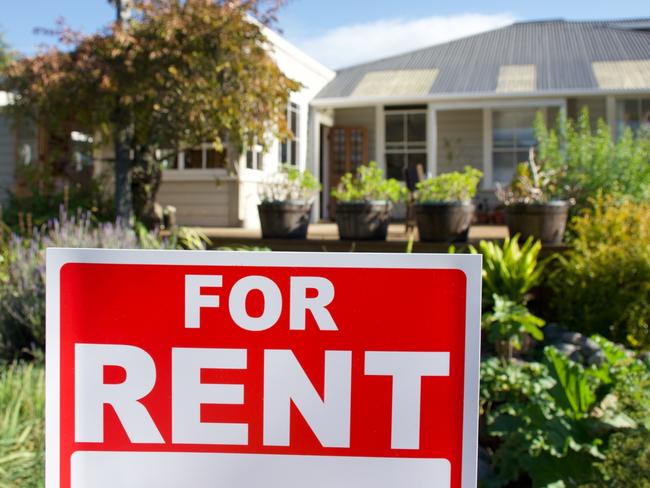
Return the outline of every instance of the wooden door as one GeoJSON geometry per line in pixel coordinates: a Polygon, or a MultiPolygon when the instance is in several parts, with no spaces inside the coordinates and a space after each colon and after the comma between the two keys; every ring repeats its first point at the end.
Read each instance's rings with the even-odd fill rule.
{"type": "MultiPolygon", "coordinates": [[[[329,160],[329,186],[332,190],[337,187],[342,176],[348,172],[354,172],[359,166],[368,162],[368,149],[367,130],[362,127],[349,127],[335,126],[330,129],[329,134],[330,157],[329,160]]],[[[335,200],[330,197],[330,216],[334,218],[335,200]]]]}

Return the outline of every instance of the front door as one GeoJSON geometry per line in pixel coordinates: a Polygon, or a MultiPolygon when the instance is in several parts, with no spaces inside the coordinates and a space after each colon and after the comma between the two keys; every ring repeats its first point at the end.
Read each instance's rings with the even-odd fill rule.
{"type": "MultiPolygon", "coordinates": [[[[367,130],[362,127],[352,127],[334,126],[329,131],[329,144],[330,148],[329,167],[329,188],[332,189],[337,187],[342,176],[348,172],[354,172],[359,166],[368,162],[368,147],[367,130]]],[[[335,200],[330,197],[330,216],[334,219],[335,200]]]]}

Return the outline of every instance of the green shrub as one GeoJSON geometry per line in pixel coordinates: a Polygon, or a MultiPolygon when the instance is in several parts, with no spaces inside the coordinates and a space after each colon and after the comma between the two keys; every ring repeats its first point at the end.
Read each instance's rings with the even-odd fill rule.
{"type": "Polygon", "coordinates": [[[613,432],[634,432],[645,428],[626,407],[628,404],[616,387],[627,377],[637,378],[629,383],[628,392],[642,390],[650,377],[649,367],[640,361],[630,358],[613,345],[599,338],[600,345],[606,345],[606,358],[600,366],[584,367],[570,360],[550,346],[545,349],[543,363],[508,362],[504,363],[495,357],[481,363],[481,410],[486,426],[484,434],[498,441],[492,458],[495,476],[486,482],[487,486],[505,486],[528,478],[534,486],[581,486],[598,482],[597,466],[608,460],[608,442],[613,432]]]}
{"type": "Polygon", "coordinates": [[[404,196],[405,190],[399,182],[393,178],[385,179],[383,171],[377,167],[376,162],[371,162],[367,165],[363,165],[358,167],[355,174],[347,173],[343,176],[337,188],[332,190],[331,195],[339,201],[348,202],[386,200],[395,202],[401,200],[404,196]]]}
{"type": "Polygon", "coordinates": [[[31,488],[42,487],[44,483],[44,403],[45,389],[43,368],[33,364],[15,364],[7,367],[0,366],[0,487],[18,487],[31,488]]]}
{"type": "Polygon", "coordinates": [[[465,166],[464,172],[453,172],[443,173],[437,176],[417,183],[416,188],[416,200],[419,202],[459,202],[468,203],[475,196],[479,182],[483,175],[482,172],[470,166],[465,166]]]}
{"type": "Polygon", "coordinates": [[[551,304],[560,322],[569,328],[588,334],[597,333],[621,343],[626,343],[639,348],[650,348],[650,203],[626,200],[619,203],[612,196],[593,199],[592,208],[573,220],[571,227],[573,234],[572,249],[559,258],[558,267],[550,274],[549,283],[554,292],[551,304]]]}
{"type": "Polygon", "coordinates": [[[612,140],[611,128],[600,119],[595,129],[590,124],[588,109],[583,109],[577,121],[568,120],[562,110],[558,116],[555,128],[548,129],[542,116],[538,114],[535,126],[539,164],[557,174],[557,189],[567,197],[572,197],[576,203],[576,213],[589,205],[589,201],[601,192],[617,199],[631,198],[637,201],[650,199],[650,136],[647,131],[642,131],[636,136],[629,129],[615,141],[612,140]]]}
{"type": "Polygon", "coordinates": [[[604,460],[596,464],[597,468],[603,480],[594,484],[594,486],[612,488],[650,488],[650,431],[643,429],[638,429],[632,432],[616,433],[611,436],[604,460]]]}
{"type": "Polygon", "coordinates": [[[483,254],[483,295],[486,303],[490,304],[494,295],[500,296],[516,303],[525,305],[530,297],[530,290],[540,283],[545,263],[539,260],[539,254],[542,247],[540,241],[535,242],[531,236],[520,247],[518,234],[511,239],[506,237],[502,245],[489,241],[480,241],[478,250],[472,246],[468,246],[472,254],[483,254]]]}
{"type": "Polygon", "coordinates": [[[541,329],[545,324],[544,320],[534,315],[523,305],[495,294],[493,298],[494,305],[492,310],[483,316],[482,326],[486,330],[488,341],[496,346],[497,354],[503,359],[511,358],[513,349],[520,350],[522,345],[524,335],[529,334],[533,339],[542,340],[544,336],[541,329]]]}
{"type": "Polygon", "coordinates": [[[283,164],[276,173],[270,177],[270,179],[260,186],[260,198],[262,202],[295,201],[300,201],[309,202],[313,200],[318,192],[322,188],[320,184],[310,171],[306,170],[302,171],[296,167],[289,164],[283,164]]]}

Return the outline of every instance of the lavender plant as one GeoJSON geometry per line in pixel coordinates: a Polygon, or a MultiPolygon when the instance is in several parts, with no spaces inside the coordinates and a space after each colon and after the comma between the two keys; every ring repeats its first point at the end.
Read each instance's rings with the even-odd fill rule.
{"type": "Polygon", "coordinates": [[[149,231],[141,227],[134,229],[119,222],[94,225],[90,213],[80,213],[75,216],[69,216],[62,210],[59,219],[53,219],[26,238],[12,233],[7,239],[0,278],[0,355],[7,357],[22,356],[29,352],[38,351],[44,346],[45,300],[45,250],[49,247],[136,249],[205,249],[207,240],[205,236],[193,230],[180,228],[163,238],[158,231],[149,231]]]}

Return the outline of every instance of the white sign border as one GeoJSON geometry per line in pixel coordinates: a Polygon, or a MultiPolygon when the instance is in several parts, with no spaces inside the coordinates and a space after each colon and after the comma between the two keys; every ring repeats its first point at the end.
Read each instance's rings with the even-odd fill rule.
{"type": "Polygon", "coordinates": [[[60,329],[60,270],[67,263],[170,265],[276,267],[369,268],[404,269],[459,269],[466,275],[466,319],[462,462],[461,488],[475,488],[477,483],[478,413],[479,389],[481,290],[481,276],[482,256],[470,254],[425,254],[293,252],[198,251],[128,250],[48,248],[46,252],[46,467],[45,488],[60,488],[60,329]]]}

